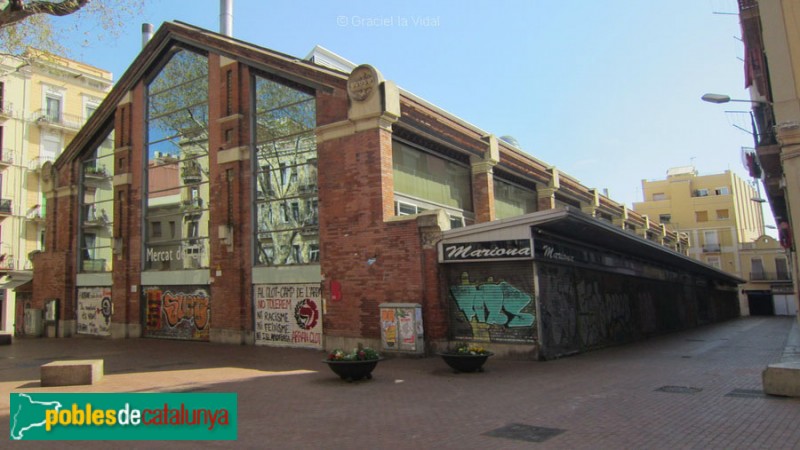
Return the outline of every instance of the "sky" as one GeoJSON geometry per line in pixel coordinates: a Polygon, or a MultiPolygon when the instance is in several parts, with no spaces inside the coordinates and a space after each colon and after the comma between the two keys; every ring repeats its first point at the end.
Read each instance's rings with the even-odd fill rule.
{"type": "MultiPolygon", "coordinates": [[[[607,189],[611,198],[629,206],[642,200],[642,180],[664,179],[669,168],[694,164],[700,175],[731,171],[749,180],[741,161],[741,147],[753,147],[748,116],[725,111],[746,111],[747,103],[710,104],[699,99],[706,92],[726,94],[735,99],[750,98],[744,86],[743,55],[736,0],[405,0],[401,1],[325,0],[234,0],[233,36],[302,59],[318,44],[358,64],[369,63],[394,83],[491,134],[514,137],[525,152],[577,179],[588,188],[607,189]]],[[[141,23],[148,22],[157,28],[165,21],[177,20],[214,31],[219,31],[219,0],[147,0],[142,16],[125,24],[121,37],[84,46],[73,46],[73,58],[110,71],[118,80],[141,49],[141,23]]],[[[767,224],[774,224],[767,208],[764,213],[767,224]]]]}

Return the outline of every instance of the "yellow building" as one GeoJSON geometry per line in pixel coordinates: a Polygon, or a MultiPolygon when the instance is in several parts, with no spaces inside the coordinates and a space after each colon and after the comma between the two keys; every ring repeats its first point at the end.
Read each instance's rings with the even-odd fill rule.
{"type": "Polygon", "coordinates": [[[769,310],[777,313],[787,309],[773,306],[773,281],[778,292],[783,292],[787,283],[791,286],[791,279],[788,275],[789,265],[784,251],[776,240],[770,238],[765,241],[763,215],[758,191],[744,179],[729,171],[718,174],[698,175],[694,167],[687,166],[669,169],[665,180],[642,181],[644,201],[633,204],[634,210],[689,236],[689,255],[712,266],[737,275],[749,281],[741,290],[741,311],[746,314],[749,306],[753,306],[756,314],[769,310]],[[782,277],[777,278],[778,271],[782,277]]]}
{"type": "MultiPolygon", "coordinates": [[[[32,267],[28,255],[45,247],[44,236],[45,199],[41,190],[41,167],[46,162],[55,160],[101,102],[112,86],[112,73],[65,58],[39,52],[33,52],[21,58],[7,56],[0,58],[0,196],[0,332],[24,328],[23,317],[15,317],[16,290],[25,291],[24,284],[31,279],[32,267]]],[[[104,147],[110,150],[113,146],[110,141],[104,147]]],[[[95,171],[100,175],[101,167],[95,171]]]]}
{"type": "Polygon", "coordinates": [[[790,267],[786,253],[775,238],[768,236],[761,236],[753,242],[741,244],[739,254],[744,278],[749,281],[740,289],[747,297],[747,305],[751,315],[797,315],[797,310],[790,267]]]}

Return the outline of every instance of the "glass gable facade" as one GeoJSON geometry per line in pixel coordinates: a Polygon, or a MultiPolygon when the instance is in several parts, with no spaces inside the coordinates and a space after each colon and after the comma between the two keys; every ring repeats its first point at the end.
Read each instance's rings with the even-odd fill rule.
{"type": "Polygon", "coordinates": [[[209,239],[208,118],[208,65],[206,57],[186,50],[178,50],[148,86],[146,175],[147,179],[144,236],[145,245],[144,270],[175,270],[209,268],[209,239]]]}

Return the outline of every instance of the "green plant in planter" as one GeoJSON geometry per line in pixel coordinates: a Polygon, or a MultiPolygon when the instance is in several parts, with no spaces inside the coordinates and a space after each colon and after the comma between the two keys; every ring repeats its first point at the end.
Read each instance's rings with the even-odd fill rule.
{"type": "Polygon", "coordinates": [[[328,354],[327,361],[361,361],[380,360],[380,353],[370,348],[366,347],[364,348],[360,348],[354,349],[350,352],[346,352],[340,349],[335,349],[328,354]]]}
{"type": "Polygon", "coordinates": [[[474,344],[461,343],[445,352],[438,353],[447,365],[457,372],[483,372],[483,365],[486,361],[493,353],[478,345],[474,344]]]}
{"type": "Polygon", "coordinates": [[[360,346],[349,353],[339,349],[334,349],[323,362],[327,364],[330,369],[342,379],[350,382],[365,379],[371,379],[373,370],[382,359],[377,351],[371,349],[360,346]]]}
{"type": "Polygon", "coordinates": [[[471,355],[478,356],[489,355],[492,353],[481,346],[474,344],[459,343],[451,353],[459,355],[471,355]]]}

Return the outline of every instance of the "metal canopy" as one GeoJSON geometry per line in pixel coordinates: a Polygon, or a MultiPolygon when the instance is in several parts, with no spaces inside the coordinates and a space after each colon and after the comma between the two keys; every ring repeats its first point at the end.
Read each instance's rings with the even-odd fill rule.
{"type": "Polygon", "coordinates": [[[708,276],[718,280],[734,284],[740,284],[746,282],[734,275],[720,270],[661,245],[597,219],[571,207],[541,211],[512,218],[444,231],[442,243],[478,241],[496,239],[500,237],[520,237],[525,232],[535,240],[537,235],[546,234],[551,236],[564,238],[607,251],[633,256],[700,275],[708,276]]]}

